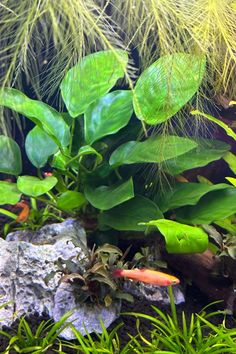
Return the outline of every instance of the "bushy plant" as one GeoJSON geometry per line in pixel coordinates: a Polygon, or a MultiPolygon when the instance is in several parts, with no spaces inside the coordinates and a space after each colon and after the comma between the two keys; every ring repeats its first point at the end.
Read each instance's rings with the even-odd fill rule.
{"type": "MultiPolygon", "coordinates": [[[[133,301],[133,298],[130,294],[123,292],[120,280],[116,278],[112,277],[112,270],[118,267],[126,267],[125,256],[119,248],[115,246],[107,244],[104,245],[95,249],[95,245],[92,250],[88,250],[88,262],[85,268],[84,272],[82,272],[77,261],[58,259],[56,263],[58,268],[58,271],[61,275],[60,283],[63,282],[67,282],[72,284],[73,291],[77,302],[87,302],[105,305],[108,307],[116,299],[123,299],[129,301],[133,301]]],[[[51,272],[45,279],[46,284],[55,275],[55,272],[51,272]]]]}
{"type": "Polygon", "coordinates": [[[38,176],[21,176],[22,167],[20,150],[15,141],[5,136],[0,137],[1,156],[0,171],[17,177],[16,183],[0,181],[1,198],[0,203],[15,205],[23,195],[31,199],[32,211],[29,216],[29,226],[38,227],[51,215],[61,219],[61,214],[74,216],[88,214],[98,220],[97,227],[101,229],[113,228],[122,231],[130,230],[144,231],[147,226],[157,226],[164,236],[168,252],[201,252],[206,249],[208,240],[207,234],[195,224],[203,224],[202,220],[189,219],[188,213],[181,218],[182,207],[176,218],[182,222],[178,224],[171,220],[164,220],[163,213],[176,206],[193,205],[204,195],[213,194],[208,192],[220,189],[234,198],[234,191],[227,183],[215,186],[197,185],[201,190],[192,198],[184,191],[184,198],[178,201],[175,196],[171,206],[169,197],[167,206],[159,194],[156,198],[149,191],[145,186],[139,172],[144,164],[155,164],[169,174],[175,176],[188,169],[205,165],[224,156],[230,148],[228,144],[213,140],[190,138],[174,135],[157,135],[150,137],[144,134],[147,126],[157,126],[167,121],[194,96],[200,86],[205,70],[205,57],[180,53],[161,57],[142,73],[135,85],[128,90],[112,90],[117,80],[125,75],[129,56],[123,50],[99,52],[89,55],[68,71],[61,84],[61,93],[68,112],[60,113],[53,108],[40,101],[31,100],[21,92],[11,88],[3,88],[0,92],[0,104],[13,110],[30,119],[36,125],[26,136],[25,147],[28,158],[38,171],[38,176]],[[37,203],[38,199],[48,207],[38,217],[37,203]],[[44,175],[42,171],[49,167],[51,172],[44,175]],[[195,226],[183,225],[185,221],[195,226]],[[173,71],[169,77],[170,66],[173,71]]]}

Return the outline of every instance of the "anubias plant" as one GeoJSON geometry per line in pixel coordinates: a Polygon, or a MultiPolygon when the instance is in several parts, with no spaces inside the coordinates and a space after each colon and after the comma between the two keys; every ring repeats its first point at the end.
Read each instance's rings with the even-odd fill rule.
{"type": "MultiPolygon", "coordinates": [[[[22,168],[20,147],[8,136],[0,136],[1,155],[0,172],[11,174],[17,177],[16,184],[1,180],[0,187],[2,191],[0,203],[13,205],[19,201],[22,195],[29,197],[35,204],[38,199],[55,210],[74,216],[80,211],[84,212],[88,211],[98,217],[100,228],[108,227],[120,230],[145,230],[146,226],[137,224],[163,218],[163,214],[158,206],[159,201],[150,199],[140,180],[140,170],[144,164],[150,163],[167,166],[169,171],[175,160],[194,160],[197,152],[197,163],[203,159],[204,163],[221,158],[229,148],[227,144],[217,141],[207,141],[208,148],[206,157],[205,141],[174,135],[157,135],[143,138],[142,130],[145,126],[154,127],[169,120],[173,116],[194,96],[200,86],[205,70],[205,57],[180,53],[163,56],[144,71],[138,79],[135,86],[125,90],[111,90],[119,79],[125,75],[128,58],[127,52],[121,50],[113,51],[108,50],[89,55],[68,71],[61,83],[61,93],[68,112],[60,113],[43,102],[30,99],[18,90],[11,88],[2,88],[0,92],[0,105],[11,109],[30,119],[36,125],[26,136],[25,147],[28,158],[38,171],[38,176],[21,176],[22,168]],[[47,169],[49,165],[52,175],[43,178],[42,169],[47,169]]],[[[189,239],[189,229],[183,232],[188,241],[184,251],[202,251],[206,246],[207,234],[201,234],[198,247],[193,236],[189,239]]],[[[173,234],[170,241],[178,244],[179,240],[173,234]]],[[[192,232],[201,232],[193,227],[192,232]]],[[[168,246],[170,238],[166,238],[168,246]]],[[[171,250],[176,250],[172,245],[171,250]]]]}
{"type": "MultiPolygon", "coordinates": [[[[188,170],[207,165],[208,163],[221,158],[228,164],[233,173],[236,173],[236,157],[232,152],[228,151],[230,146],[222,142],[216,141],[211,141],[215,147],[214,151],[208,149],[209,140],[201,139],[202,143],[202,147],[196,151],[195,157],[191,151],[185,154],[185,159],[178,158],[166,161],[164,168],[168,174],[175,176],[178,181],[170,188],[165,188],[161,196],[157,195],[155,199],[161,211],[177,221],[169,220],[154,220],[145,224],[148,226],[156,226],[164,236],[167,243],[167,250],[171,251],[170,243],[173,238],[173,231],[171,231],[171,227],[175,229],[176,236],[179,240],[179,250],[185,250],[191,237],[191,228],[194,233],[191,225],[203,225],[199,230],[199,235],[198,240],[195,244],[204,236],[204,230],[208,232],[211,239],[213,239],[217,247],[210,244],[209,247],[213,249],[215,253],[221,256],[229,256],[236,260],[235,222],[236,204],[236,179],[233,177],[226,177],[226,180],[231,184],[225,183],[214,184],[210,181],[202,176],[197,176],[199,182],[190,182],[184,178],[180,174],[188,170]],[[209,225],[214,224],[219,230],[219,227],[227,232],[228,234],[220,233],[209,225]],[[190,224],[185,230],[182,223],[190,224]],[[184,232],[188,232],[188,238],[184,232]],[[169,238],[169,247],[167,241],[169,238]]],[[[236,140],[236,135],[233,130],[224,123],[208,114],[193,110],[192,115],[201,115],[223,128],[228,136],[236,140]]]]}

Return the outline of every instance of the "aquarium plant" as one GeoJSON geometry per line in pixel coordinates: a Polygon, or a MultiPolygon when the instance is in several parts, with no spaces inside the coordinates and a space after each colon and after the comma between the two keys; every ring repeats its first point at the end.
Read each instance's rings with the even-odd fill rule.
{"type": "MultiPolygon", "coordinates": [[[[208,96],[225,95],[231,97],[235,97],[235,87],[234,83],[235,71],[235,18],[236,14],[234,1],[200,0],[186,2],[185,0],[133,0],[116,2],[115,0],[74,0],[69,3],[65,0],[43,2],[39,0],[17,2],[13,0],[0,1],[0,18],[1,26],[0,30],[1,46],[0,52],[1,62],[0,85],[7,87],[15,86],[21,89],[25,81],[34,89],[32,93],[34,97],[47,99],[55,94],[61,81],[68,69],[84,56],[96,50],[135,48],[134,55],[138,57],[141,68],[145,69],[161,56],[181,52],[206,55],[208,63],[205,83],[208,88],[208,96]]],[[[129,77],[133,77],[136,60],[130,63],[129,77]]],[[[11,122],[4,120],[2,124],[2,129],[11,122]]]]}
{"type": "MultiPolygon", "coordinates": [[[[23,196],[31,199],[33,215],[37,215],[37,200],[42,201],[59,219],[62,214],[76,216],[88,213],[97,219],[99,228],[109,227],[118,230],[130,230],[141,231],[146,229],[145,223],[155,220],[164,219],[159,198],[153,198],[143,186],[143,181],[140,177],[140,169],[146,164],[155,164],[175,175],[180,173],[179,166],[189,161],[197,166],[206,164],[223,156],[231,148],[223,142],[192,138],[173,134],[156,134],[149,137],[147,130],[168,121],[192,98],[199,88],[205,71],[205,57],[180,53],[161,57],[141,74],[135,85],[125,90],[113,90],[117,80],[127,74],[128,54],[121,50],[114,51],[108,50],[89,55],[68,71],[61,83],[61,94],[68,111],[60,113],[41,101],[33,100],[14,88],[2,88],[0,92],[0,104],[23,115],[32,121],[36,126],[26,135],[25,148],[28,158],[37,171],[37,176],[22,176],[21,150],[14,140],[4,135],[0,136],[1,154],[0,171],[17,177],[15,182],[1,181],[0,186],[2,191],[0,203],[16,205],[23,196]],[[169,77],[170,66],[173,71],[169,77]]],[[[167,249],[179,252],[202,252],[207,246],[207,233],[195,226],[179,224],[176,233],[166,238],[167,249]],[[188,239],[184,248],[180,247],[179,237],[188,239]],[[198,236],[198,243],[194,238],[195,232],[198,236]]],[[[225,184],[216,188],[231,188],[225,184]]],[[[43,222],[47,217],[47,213],[42,215],[43,222]]],[[[164,220],[165,224],[175,222],[164,220]]],[[[7,210],[6,215],[12,215],[7,210]]]]}

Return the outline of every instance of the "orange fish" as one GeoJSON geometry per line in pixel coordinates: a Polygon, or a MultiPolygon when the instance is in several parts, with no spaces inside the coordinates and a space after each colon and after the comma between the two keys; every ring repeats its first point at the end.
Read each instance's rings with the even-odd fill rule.
{"type": "Polygon", "coordinates": [[[15,206],[18,207],[22,208],[22,209],[18,216],[16,220],[18,222],[25,222],[28,218],[30,209],[28,204],[24,201],[20,201],[22,202],[18,202],[15,206]]]}
{"type": "Polygon", "coordinates": [[[161,272],[153,270],[145,269],[133,269],[129,270],[123,269],[117,269],[113,271],[112,275],[116,277],[125,277],[132,280],[139,281],[150,284],[155,285],[162,286],[175,285],[180,283],[180,280],[174,276],[161,272]]]}

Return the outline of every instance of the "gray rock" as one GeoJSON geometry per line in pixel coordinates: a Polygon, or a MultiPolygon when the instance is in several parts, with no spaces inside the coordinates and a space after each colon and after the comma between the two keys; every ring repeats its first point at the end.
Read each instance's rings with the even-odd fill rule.
{"type": "MultiPolygon", "coordinates": [[[[170,301],[168,293],[168,288],[139,282],[129,281],[131,280],[126,280],[124,283],[124,291],[125,291],[140,299],[144,299],[148,300],[152,302],[159,302],[166,305],[170,303],[170,301]]],[[[173,291],[175,302],[176,305],[185,302],[185,298],[183,293],[181,289],[178,285],[174,285],[176,286],[173,286],[173,291]]]]}
{"type": "MultiPolygon", "coordinates": [[[[72,292],[67,291],[69,284],[62,284],[59,286],[60,275],[58,266],[56,262],[59,259],[75,261],[79,266],[79,270],[83,273],[88,262],[88,252],[85,231],[76,220],[69,219],[62,223],[49,225],[43,227],[39,230],[35,232],[29,231],[19,231],[9,234],[5,240],[0,238],[0,315],[1,325],[5,325],[10,326],[15,319],[25,314],[37,312],[41,315],[42,313],[46,313],[52,318],[59,320],[62,315],[72,308],[77,308],[72,318],[80,318],[73,323],[78,330],[85,334],[84,323],[90,333],[92,330],[101,331],[100,322],[101,317],[106,325],[110,325],[112,321],[117,318],[117,307],[113,306],[108,309],[77,304],[72,292]],[[56,273],[54,277],[49,277],[47,283],[44,279],[52,273],[56,273]],[[62,300],[65,295],[69,303],[62,300]],[[11,301],[5,306],[3,305],[11,301]]],[[[67,339],[75,338],[71,330],[63,331],[63,337],[67,339]]]]}
{"type": "Polygon", "coordinates": [[[18,260],[17,253],[17,244],[11,245],[0,237],[0,323],[4,324],[8,326],[13,322],[14,318],[14,302],[13,302],[15,294],[15,289],[14,284],[12,280],[15,276],[16,265],[18,260]],[[11,302],[8,305],[4,306],[7,302],[11,302]]]}
{"type": "MultiPolygon", "coordinates": [[[[106,328],[110,326],[112,322],[118,318],[120,311],[121,306],[121,302],[115,302],[107,308],[107,307],[100,305],[83,303],[78,306],[73,295],[73,289],[71,284],[65,283],[61,283],[56,292],[55,297],[55,305],[53,311],[53,317],[54,321],[57,321],[67,312],[74,310],[72,314],[68,320],[68,322],[72,322],[74,327],[79,330],[82,335],[86,335],[86,331],[90,333],[93,332],[102,333],[101,319],[106,328]]],[[[74,333],[69,326],[61,332],[60,336],[68,340],[76,338],[74,333]]]]}

